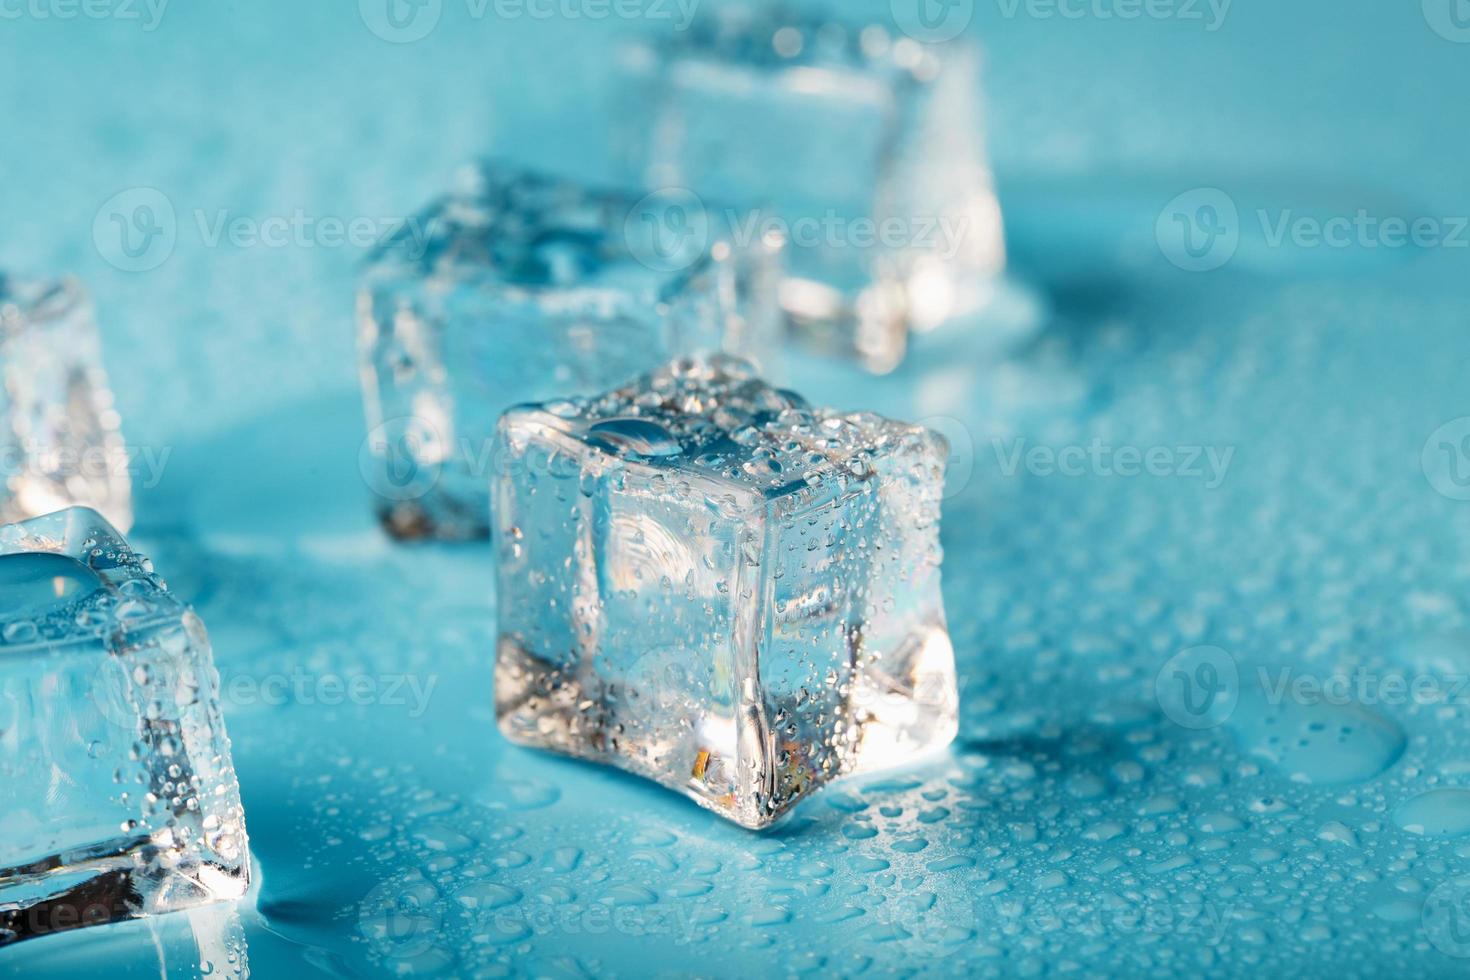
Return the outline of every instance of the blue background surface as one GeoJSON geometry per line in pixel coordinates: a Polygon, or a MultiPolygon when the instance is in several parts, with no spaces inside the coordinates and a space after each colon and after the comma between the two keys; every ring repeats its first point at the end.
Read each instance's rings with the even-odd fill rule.
{"type": "Polygon", "coordinates": [[[364,249],[321,242],[211,246],[207,230],[221,218],[398,219],[428,200],[461,162],[489,148],[593,177],[598,167],[606,64],[619,35],[664,24],[483,16],[449,0],[423,40],[393,44],[374,34],[352,2],[173,2],[151,30],[144,5],[64,20],[27,1],[0,18],[0,267],[78,273],[94,292],[129,445],[169,453],[161,481],[138,489],[136,541],[211,627],[259,878],[252,899],[224,912],[73,932],[0,952],[0,975],[195,976],[220,942],[245,953],[254,976],[748,973],[1464,975],[1470,935],[1447,928],[1470,911],[1470,796],[1439,792],[1470,786],[1468,503],[1457,499],[1470,413],[1467,248],[1470,46],[1446,2],[1233,2],[1214,31],[1207,4],[1123,20],[1112,6],[975,3],[971,31],[986,45],[989,131],[1016,273],[1045,299],[1048,319],[1037,341],[999,361],[930,346],[892,377],[869,381],[807,365],[791,380],[814,398],[942,421],[957,450],[944,524],[946,595],[963,685],[962,736],[950,753],[907,772],[842,784],[813,799],[779,832],[755,837],[634,779],[509,747],[494,731],[489,687],[495,616],[488,549],[391,546],[372,525],[357,462],[363,432],[352,341],[352,275],[364,249]],[[1015,448],[1093,445],[1232,454],[1223,480],[1007,465],[1015,448]],[[1429,219],[1448,241],[1419,248],[1274,242],[1281,219],[1352,217],[1361,209],[1378,218],[1429,219]],[[138,187],[173,209],[174,244],[152,269],[129,273],[106,261],[108,202],[140,200],[138,187]],[[1237,211],[1211,272],[1181,270],[1173,214],[1196,215],[1202,187],[1221,191],[1237,211]],[[1329,705],[1260,690],[1286,676],[1425,679],[1451,703],[1408,703],[1383,686],[1329,705]],[[1235,672],[1221,725],[1189,728],[1169,684],[1205,663],[1235,672]],[[321,704],[331,676],[371,679],[372,704],[321,704]],[[305,692],[277,704],[251,690],[283,682],[305,692]],[[387,898],[415,911],[384,923],[372,914],[387,898]]]}

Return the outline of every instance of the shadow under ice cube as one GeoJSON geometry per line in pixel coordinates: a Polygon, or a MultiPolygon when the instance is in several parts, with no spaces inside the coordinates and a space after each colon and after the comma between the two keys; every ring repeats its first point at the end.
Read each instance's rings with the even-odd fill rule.
{"type": "Polygon", "coordinates": [[[957,731],[955,674],[941,598],[939,524],[946,445],[928,429],[871,415],[809,408],[797,395],[765,385],[743,361],[718,357],[676,362],[608,395],[511,409],[499,425],[500,450],[507,464],[495,483],[499,626],[494,695],[500,728],[513,741],[609,763],[656,780],[748,828],[768,826],[804,795],[840,774],[888,766],[949,742],[957,731]]]}
{"type": "Polygon", "coordinates": [[[0,521],[20,520],[76,504],[95,507],[124,530],[131,522],[131,487],[127,457],[105,372],[91,303],[76,280],[37,281],[12,279],[0,272],[0,479],[0,521]]]}
{"type": "Polygon", "coordinates": [[[379,246],[365,271],[359,294],[359,351],[369,433],[360,462],[385,527],[397,537],[477,538],[490,534],[489,486],[495,461],[491,453],[497,417],[509,405],[571,393],[593,393],[621,383],[677,354],[710,349],[761,357],[775,351],[781,325],[762,252],[715,237],[698,209],[676,195],[599,190],[493,162],[467,171],[463,186],[409,221],[379,246]]]}
{"type": "Polygon", "coordinates": [[[780,304],[794,336],[828,352],[851,355],[876,372],[889,371],[903,359],[911,333],[929,331],[947,320],[975,318],[990,306],[1005,259],[1001,216],[985,149],[977,51],[967,40],[926,44],[876,23],[853,24],[802,14],[789,7],[734,5],[709,9],[689,30],[630,49],[625,57],[626,105],[621,106],[618,145],[630,173],[651,186],[690,188],[737,234],[770,228],[784,243],[780,304]]]}
{"type": "Polygon", "coordinates": [[[75,508],[0,528],[0,851],[0,945],[85,926],[173,911],[243,895],[249,882],[249,858],[240,797],[218,701],[218,681],[204,627],[192,610],[169,593],[150,567],[94,510],[75,508]]]}

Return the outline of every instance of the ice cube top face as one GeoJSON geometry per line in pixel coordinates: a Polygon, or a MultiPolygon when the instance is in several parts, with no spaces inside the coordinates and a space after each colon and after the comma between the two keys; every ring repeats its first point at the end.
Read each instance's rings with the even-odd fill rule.
{"type": "Polygon", "coordinates": [[[806,793],[841,774],[886,766],[949,742],[957,729],[954,666],[940,595],[939,511],[946,446],[929,430],[873,416],[811,409],[796,395],[763,384],[746,363],[727,358],[683,359],[604,396],[512,409],[499,426],[504,468],[496,483],[499,626],[495,697],[500,728],[516,742],[606,762],[649,777],[750,828],[767,827],[806,793]]]}
{"type": "Polygon", "coordinates": [[[835,352],[855,355],[873,371],[888,371],[904,357],[909,331],[924,331],[983,306],[990,294],[990,281],[1004,266],[1003,230],[983,142],[977,55],[967,43],[924,44],[875,24],[848,24],[778,9],[717,8],[665,43],[637,47],[627,55],[630,94],[642,111],[625,111],[624,149],[637,173],[652,186],[692,188],[724,217],[730,208],[770,208],[782,223],[787,276],[780,298],[796,337],[835,352]]]}
{"type": "Polygon", "coordinates": [[[243,895],[249,882],[248,848],[238,788],[218,704],[218,681],[204,627],[101,516],[89,509],[75,508],[0,528],[0,787],[0,945],[79,927],[177,910],[243,895]]]}
{"type": "Polygon", "coordinates": [[[100,342],[90,302],[82,288],[73,280],[39,281],[11,279],[0,272],[0,433],[0,522],[20,520],[76,504],[95,507],[124,529],[131,523],[131,487],[118,418],[102,364],[100,342]]]}
{"type": "Polygon", "coordinates": [[[489,536],[489,454],[499,413],[509,405],[571,393],[592,393],[620,384],[681,351],[705,349],[771,353],[779,330],[772,288],[763,287],[761,260],[753,250],[738,250],[691,225],[680,203],[629,192],[603,191],[493,163],[468,170],[463,186],[402,227],[379,248],[366,269],[359,297],[361,370],[370,432],[364,469],[386,528],[399,537],[473,538],[489,536]]]}

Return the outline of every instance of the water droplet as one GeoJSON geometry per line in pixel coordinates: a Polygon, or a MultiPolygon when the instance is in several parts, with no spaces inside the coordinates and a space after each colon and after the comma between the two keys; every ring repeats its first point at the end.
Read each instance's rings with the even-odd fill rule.
{"type": "Polygon", "coordinates": [[[618,452],[648,457],[665,457],[679,455],[684,451],[678,440],[663,427],[648,419],[631,417],[611,419],[595,423],[588,429],[588,438],[618,452]]]}
{"type": "Polygon", "coordinates": [[[1387,769],[1401,757],[1406,742],[1404,732],[1394,721],[1362,705],[1284,699],[1272,705],[1263,691],[1255,691],[1254,696],[1244,696],[1228,724],[1244,751],[1270,763],[1295,781],[1313,784],[1330,784],[1366,781],[1387,769]]]}
{"type": "Polygon", "coordinates": [[[1401,828],[1413,834],[1438,837],[1459,837],[1470,833],[1470,789],[1449,788],[1433,790],[1404,801],[1393,811],[1393,820],[1401,828]]]}

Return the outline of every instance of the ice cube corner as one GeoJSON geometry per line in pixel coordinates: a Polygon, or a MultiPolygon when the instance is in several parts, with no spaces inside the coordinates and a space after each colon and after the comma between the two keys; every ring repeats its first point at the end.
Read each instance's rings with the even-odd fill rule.
{"type": "Polygon", "coordinates": [[[91,301],[76,279],[20,279],[0,272],[0,453],[4,454],[0,488],[0,522],[21,520],[73,505],[94,506],[124,530],[131,522],[131,483],[117,415],[103,365],[101,346],[91,301]]]}
{"type": "Polygon", "coordinates": [[[490,448],[500,412],[509,405],[569,393],[593,393],[623,382],[677,354],[705,348],[767,357],[776,349],[780,325],[774,303],[773,258],[759,247],[740,247],[688,223],[689,210],[681,201],[634,190],[595,187],[493,159],[465,169],[451,192],[405,223],[376,249],[363,269],[358,296],[359,363],[369,434],[359,461],[382,525],[397,538],[473,539],[489,536],[490,448]]]}
{"type": "Polygon", "coordinates": [[[148,561],[95,511],[75,508],[0,527],[0,786],[0,945],[74,928],[173,911],[244,895],[250,880],[249,852],[239,791],[219,703],[219,683],[204,627],[193,611],[169,592],[148,561]]]}
{"type": "Polygon", "coordinates": [[[623,54],[615,147],[630,177],[653,186],[688,188],[705,198],[711,210],[747,222],[759,212],[778,220],[784,242],[780,305],[791,335],[824,352],[851,356],[876,373],[888,372],[904,359],[911,336],[963,317],[969,329],[983,329],[1006,261],[1002,217],[986,152],[978,46],[963,37],[917,39],[876,20],[829,17],[787,5],[733,4],[704,7],[687,30],[633,44],[623,54]]]}
{"type": "Polygon", "coordinates": [[[681,359],[606,395],[519,407],[506,412],[499,427],[499,452],[507,463],[495,484],[499,627],[494,700],[500,728],[514,742],[608,763],[650,778],[749,828],[767,827],[809,792],[840,775],[888,766],[952,741],[958,724],[954,661],[941,599],[939,521],[947,446],[930,430],[870,414],[814,409],[796,395],[761,382],[749,365],[729,357],[681,359]]]}

